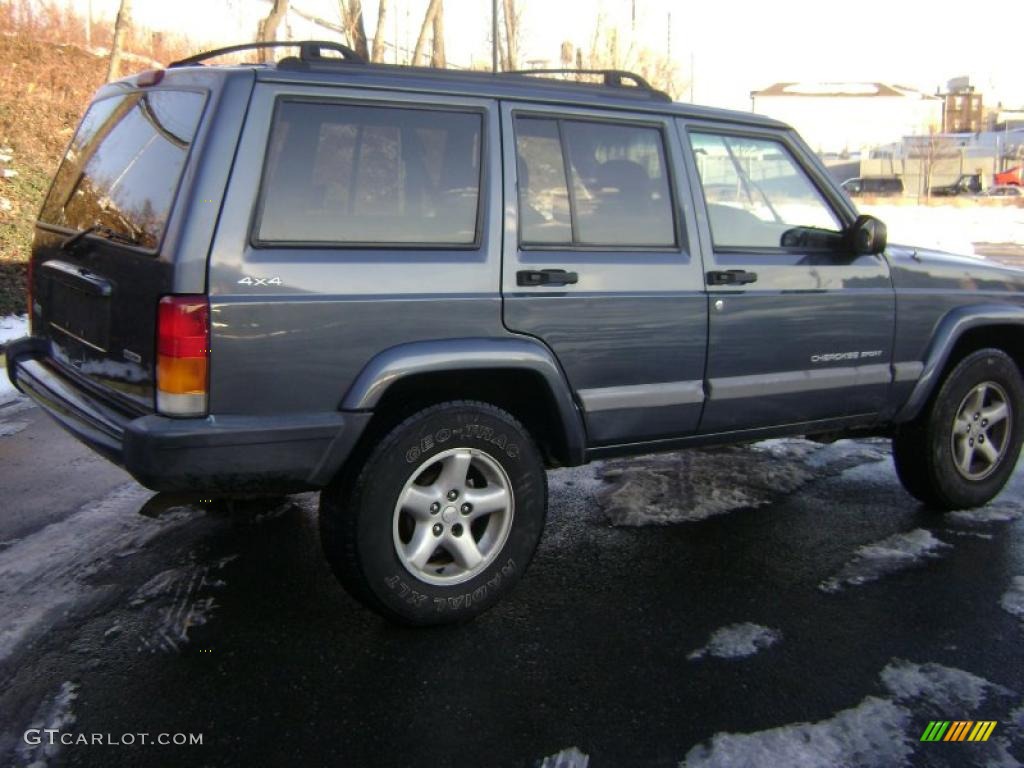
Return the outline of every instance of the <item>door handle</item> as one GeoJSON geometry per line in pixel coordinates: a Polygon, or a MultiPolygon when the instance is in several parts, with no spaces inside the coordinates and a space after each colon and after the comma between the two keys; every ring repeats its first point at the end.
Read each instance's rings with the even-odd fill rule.
{"type": "Polygon", "coordinates": [[[707,274],[707,285],[741,285],[753,283],[757,281],[758,277],[757,273],[737,269],[732,270],[718,271],[709,271],[707,274]]]}
{"type": "Polygon", "coordinates": [[[559,285],[577,284],[579,274],[561,269],[544,269],[542,270],[522,270],[517,272],[517,285],[524,286],[559,285]]]}

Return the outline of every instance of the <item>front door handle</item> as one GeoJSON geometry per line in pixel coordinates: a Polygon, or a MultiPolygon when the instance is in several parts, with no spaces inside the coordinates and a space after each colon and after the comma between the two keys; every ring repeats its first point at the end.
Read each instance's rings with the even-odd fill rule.
{"type": "Polygon", "coordinates": [[[561,285],[574,284],[578,283],[578,274],[561,269],[545,269],[541,270],[522,270],[517,272],[517,285],[522,286],[561,285]]]}
{"type": "Polygon", "coordinates": [[[718,271],[709,271],[707,274],[707,284],[716,286],[719,285],[741,285],[753,283],[757,281],[758,277],[756,273],[738,269],[718,271]]]}

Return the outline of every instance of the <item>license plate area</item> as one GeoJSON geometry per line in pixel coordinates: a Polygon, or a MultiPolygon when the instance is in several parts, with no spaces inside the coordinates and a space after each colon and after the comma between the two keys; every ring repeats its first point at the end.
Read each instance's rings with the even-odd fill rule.
{"type": "Polygon", "coordinates": [[[73,278],[53,277],[49,282],[48,301],[48,323],[58,334],[71,339],[97,352],[106,354],[109,346],[110,320],[110,303],[109,296],[97,291],[91,286],[79,286],[74,284],[73,278]]]}

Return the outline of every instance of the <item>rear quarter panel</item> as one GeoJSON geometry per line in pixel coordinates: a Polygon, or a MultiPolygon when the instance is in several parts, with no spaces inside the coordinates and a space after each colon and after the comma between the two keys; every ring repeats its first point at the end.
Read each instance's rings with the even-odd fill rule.
{"type": "Polygon", "coordinates": [[[212,316],[211,413],[250,414],[336,410],[353,381],[374,355],[390,347],[413,341],[469,337],[510,337],[501,322],[500,275],[500,155],[492,147],[499,139],[497,103],[484,99],[379,93],[360,89],[284,84],[256,83],[210,260],[209,283],[212,316]],[[484,209],[480,247],[464,250],[253,247],[250,237],[275,102],[282,95],[331,100],[467,107],[482,110],[484,132],[480,206],[484,209]],[[249,286],[238,283],[243,277],[281,279],[278,286],[249,286]]]}

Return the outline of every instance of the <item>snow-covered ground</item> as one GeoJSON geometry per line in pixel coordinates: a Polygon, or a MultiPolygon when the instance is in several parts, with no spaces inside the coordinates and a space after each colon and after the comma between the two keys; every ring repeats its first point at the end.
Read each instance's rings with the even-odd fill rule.
{"type": "Polygon", "coordinates": [[[26,315],[8,315],[10,316],[0,317],[0,347],[10,341],[28,335],[28,323],[26,315]]]}
{"type": "MultiPolygon", "coordinates": [[[[865,768],[908,765],[919,739],[915,726],[928,721],[928,717],[948,719],[950,710],[981,719],[990,719],[997,706],[1005,707],[1014,694],[1004,687],[965,671],[933,663],[920,664],[895,658],[880,672],[880,681],[887,695],[866,697],[859,704],[815,723],[797,723],[748,734],[718,733],[708,743],[692,748],[679,768],[726,768],[730,766],[787,766],[791,768],[830,768],[834,766],[865,768]]],[[[989,742],[972,744],[971,765],[1020,766],[1007,749],[1007,743],[1000,730],[989,742]]]]}
{"type": "Polygon", "coordinates": [[[858,204],[859,210],[882,220],[887,226],[889,242],[903,245],[933,248],[960,254],[974,255],[973,242],[1024,244],[1024,207],[1004,206],[958,205],[954,204],[925,206],[913,205],[898,205],[890,203],[858,204]]]}
{"type": "MultiPolygon", "coordinates": [[[[8,342],[28,334],[28,327],[27,316],[17,316],[13,315],[0,318],[0,348],[8,342]]],[[[0,363],[0,406],[20,395],[10,382],[6,374],[6,370],[0,363]]],[[[4,436],[1,427],[0,436],[4,436]]]]}

